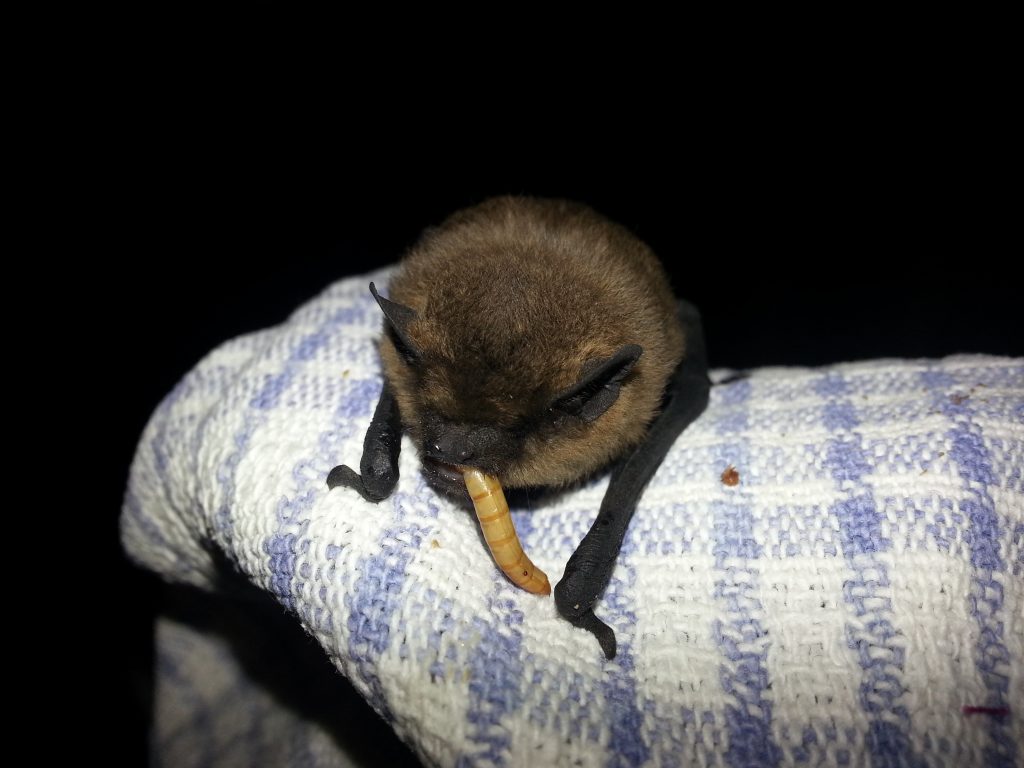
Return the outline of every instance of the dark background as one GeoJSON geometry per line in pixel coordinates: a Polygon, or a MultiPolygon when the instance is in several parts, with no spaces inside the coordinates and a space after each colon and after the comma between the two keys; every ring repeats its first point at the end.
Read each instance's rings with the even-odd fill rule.
{"type": "Polygon", "coordinates": [[[509,142],[478,135],[457,153],[429,145],[404,148],[402,136],[373,144],[341,131],[330,152],[304,146],[298,132],[249,134],[237,122],[229,129],[196,126],[197,110],[187,119],[168,114],[161,138],[125,176],[125,215],[130,221],[132,258],[115,279],[101,285],[93,316],[100,323],[115,378],[104,431],[114,441],[100,491],[104,516],[98,544],[120,597],[109,621],[109,647],[122,692],[117,745],[137,761],[144,750],[145,705],[150,679],[152,614],[161,597],[155,579],[129,566],[121,557],[116,527],[124,481],[137,438],[160,399],[209,349],[235,335],[282,322],[292,310],[334,280],[396,261],[423,228],[456,209],[494,194],[519,193],[580,199],[637,232],[664,260],[677,293],[703,309],[711,366],[813,365],[881,357],[938,357],[962,351],[1022,355],[1018,281],[1007,259],[1019,260],[1019,240],[1009,239],[1015,216],[1000,189],[1001,142],[990,130],[937,129],[930,113],[918,117],[881,106],[866,119],[820,120],[813,109],[783,126],[756,114],[738,116],[739,125],[707,125],[698,132],[680,124],[677,133],[655,142],[641,130],[627,135],[568,132],[552,135],[537,154],[509,155],[509,142]]]}

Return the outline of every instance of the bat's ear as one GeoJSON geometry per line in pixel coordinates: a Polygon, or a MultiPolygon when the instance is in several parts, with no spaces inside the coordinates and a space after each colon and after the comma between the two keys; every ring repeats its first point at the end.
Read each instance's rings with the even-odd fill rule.
{"type": "Polygon", "coordinates": [[[415,310],[401,304],[392,301],[379,295],[372,281],[369,285],[370,291],[386,317],[393,334],[393,340],[400,354],[409,362],[418,362],[421,357],[420,351],[411,340],[408,331],[410,325],[417,317],[415,310]]]}
{"type": "Polygon", "coordinates": [[[579,381],[568,389],[557,395],[550,407],[576,416],[591,423],[604,413],[617,399],[622,381],[629,373],[643,352],[642,346],[629,344],[622,347],[608,359],[587,363],[579,381]]]}

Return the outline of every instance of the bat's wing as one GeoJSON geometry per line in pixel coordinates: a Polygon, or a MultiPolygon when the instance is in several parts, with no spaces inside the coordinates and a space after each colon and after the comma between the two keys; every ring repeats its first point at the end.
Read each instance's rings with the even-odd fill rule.
{"type": "Polygon", "coordinates": [[[389,385],[385,379],[381,395],[365,437],[360,465],[361,475],[346,465],[340,465],[333,468],[327,478],[327,487],[347,486],[355,489],[367,500],[376,503],[390,495],[397,483],[399,475],[398,460],[401,448],[402,429],[396,400],[391,393],[389,385]]]}
{"type": "Polygon", "coordinates": [[[646,440],[614,466],[610,483],[594,524],[567,563],[563,577],[554,590],[556,605],[560,614],[570,622],[595,634],[607,658],[615,658],[616,640],[613,630],[593,613],[593,606],[607,587],[628,527],[642,492],[680,433],[703,412],[708,402],[710,387],[707,359],[700,314],[692,304],[680,300],[678,311],[686,341],[686,355],[667,385],[663,410],[652,424],[646,440]]]}

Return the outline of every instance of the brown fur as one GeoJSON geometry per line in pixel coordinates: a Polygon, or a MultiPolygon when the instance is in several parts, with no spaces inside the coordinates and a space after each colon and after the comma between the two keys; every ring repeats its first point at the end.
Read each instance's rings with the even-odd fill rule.
{"type": "Polygon", "coordinates": [[[423,421],[431,413],[453,423],[492,425],[517,436],[515,457],[489,469],[507,486],[564,485],[596,470],[640,442],[657,411],[667,380],[683,356],[684,342],[667,276],[651,250],[628,231],[583,205],[566,201],[501,196],[454,214],[438,227],[426,231],[390,282],[388,298],[416,310],[418,317],[409,327],[409,337],[424,354],[421,366],[407,365],[387,338],[381,345],[382,359],[406,429],[420,445],[423,421]],[[586,362],[606,359],[625,344],[641,344],[644,352],[622,385],[618,401],[592,423],[575,418],[554,421],[546,409],[553,397],[578,381],[586,362]]]}

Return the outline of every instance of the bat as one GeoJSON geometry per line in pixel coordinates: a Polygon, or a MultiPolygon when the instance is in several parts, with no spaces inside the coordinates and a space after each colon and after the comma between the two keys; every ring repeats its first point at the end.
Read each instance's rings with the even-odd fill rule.
{"type": "Polygon", "coordinates": [[[422,235],[391,279],[387,299],[369,286],[385,318],[380,350],[385,383],[364,442],[359,474],[345,464],[334,468],[327,478],[328,487],[347,486],[374,503],[387,497],[396,485],[402,433],[407,432],[420,452],[424,476],[433,488],[466,503],[468,470],[477,470],[504,487],[568,486],[610,468],[611,478],[594,523],[568,561],[554,592],[557,611],[565,619],[595,635],[607,659],[616,656],[615,634],[592,610],[608,585],[630,521],[643,491],[677,437],[706,407],[710,389],[701,320],[695,306],[674,297],[664,270],[651,249],[629,231],[578,202],[502,196],[458,212],[422,235]]]}

